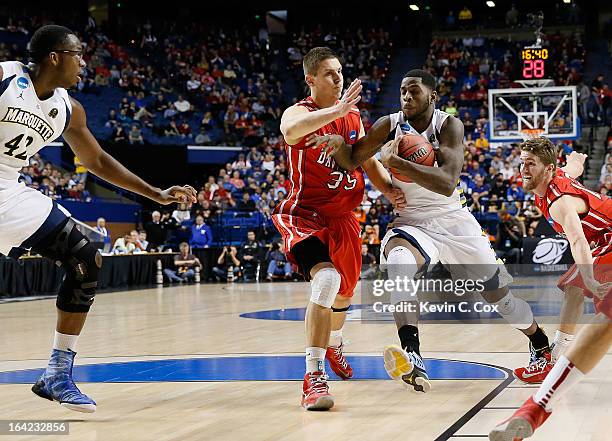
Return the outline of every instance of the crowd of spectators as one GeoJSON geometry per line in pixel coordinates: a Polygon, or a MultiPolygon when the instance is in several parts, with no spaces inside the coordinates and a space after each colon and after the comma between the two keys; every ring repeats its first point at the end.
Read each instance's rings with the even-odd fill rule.
{"type": "MultiPolygon", "coordinates": [[[[488,28],[523,28],[532,29],[537,21],[535,10],[531,9],[524,11],[519,10],[516,4],[511,4],[510,8],[505,13],[498,8],[490,8],[483,3],[477,6],[471,3],[472,9],[466,5],[452,9],[443,17],[439,17],[443,30],[478,30],[488,28]]],[[[556,2],[553,7],[542,5],[538,7],[537,11],[544,11],[545,23],[579,24],[583,19],[583,14],[578,4],[574,2],[556,2]]]]}
{"type": "Polygon", "coordinates": [[[388,33],[380,29],[345,29],[324,33],[320,26],[307,31],[303,29],[295,35],[285,54],[271,48],[267,31],[247,28],[223,29],[191,23],[178,29],[171,27],[155,28],[147,23],[136,29],[141,42],[124,50],[99,33],[88,41],[85,59],[88,66],[81,92],[98,94],[102,86],[120,91],[117,102],[107,111],[101,133],[102,137],[116,142],[143,143],[213,144],[253,146],[261,145],[263,138],[273,136],[277,131],[282,110],[298,98],[280,78],[288,68],[298,84],[302,84],[301,59],[306,50],[316,45],[326,45],[335,48],[343,58],[343,66],[346,82],[358,76],[364,85],[364,95],[360,105],[364,110],[372,107],[381,88],[381,82],[386,73],[392,45],[388,33]]]}
{"type": "MultiPolygon", "coordinates": [[[[219,218],[257,212],[261,217],[258,230],[248,233],[246,242],[225,246],[215,263],[213,277],[220,279],[231,277],[258,278],[260,271],[268,279],[291,277],[294,270],[285,259],[270,217],[275,207],[285,199],[290,189],[282,136],[277,132],[281,110],[307,94],[290,88],[303,83],[301,60],[306,50],[317,45],[331,46],[341,55],[346,84],[359,76],[365,88],[359,105],[366,130],[370,127],[369,112],[373,108],[386,75],[393,48],[388,32],[382,29],[343,29],[325,32],[320,25],[293,33],[285,53],[270,49],[267,31],[243,28],[224,29],[183,22],[180,28],[144,24],[135,29],[139,38],[124,48],[93,26],[82,36],[88,70],[79,86],[79,98],[86,102],[112,96],[110,107],[96,106],[102,138],[138,145],[149,142],[242,145],[247,149],[201,185],[196,204],[180,204],[173,212],[154,212],[143,228],[115,241],[114,252],[138,252],[186,243],[191,251],[221,245],[213,225],[219,218]],[[283,74],[293,77],[293,85],[280,80],[283,74]]],[[[522,43],[476,36],[457,40],[433,39],[424,66],[436,76],[441,109],[460,117],[465,127],[466,153],[460,184],[469,206],[488,233],[502,257],[515,261],[517,244],[525,236],[535,237],[539,214],[522,188],[517,145],[488,144],[487,89],[508,87],[513,76],[513,55],[522,43]]],[[[587,85],[582,73],[585,54],[580,36],[551,35],[545,42],[556,54],[554,70],[556,84],[579,86],[580,116],[591,122],[609,121],[609,90],[602,75],[587,85]]],[[[381,193],[369,185],[361,206],[354,211],[362,226],[364,270],[371,270],[379,253],[380,242],[392,215],[392,208],[381,193]]],[[[51,197],[89,200],[81,175],[63,174],[37,156],[22,172],[22,179],[51,197]]],[[[612,190],[612,160],[609,153],[601,173],[601,192],[612,190]]],[[[0,44],[0,59],[15,58],[19,48],[0,44]]],[[[560,145],[560,160],[576,146],[566,143],[560,145]]],[[[461,20],[469,20],[467,11],[461,11],[461,20]]]]}
{"type": "Polygon", "coordinates": [[[287,104],[284,100],[283,85],[278,76],[279,65],[265,35],[249,28],[224,29],[195,23],[186,23],[179,28],[166,26],[157,28],[146,22],[136,30],[140,42],[126,48],[127,57],[107,59],[105,69],[101,73],[107,79],[109,86],[119,92],[114,94],[118,99],[107,112],[102,135],[111,141],[135,144],[151,143],[251,145],[259,144],[263,137],[275,131],[283,107],[287,104]]]}
{"type": "Polygon", "coordinates": [[[601,169],[600,176],[598,183],[600,192],[609,196],[612,197],[612,124],[611,122],[606,138],[606,148],[604,160],[603,164],[601,169]]]}
{"type": "Polygon", "coordinates": [[[362,82],[363,90],[361,101],[357,104],[359,108],[368,111],[372,109],[381,90],[383,80],[387,74],[393,50],[393,43],[390,33],[383,28],[361,29],[348,28],[331,30],[319,24],[313,28],[302,28],[291,36],[292,41],[287,50],[287,56],[295,84],[303,84],[303,75],[302,62],[303,56],[314,46],[327,46],[333,48],[342,60],[342,67],[345,84],[350,84],[353,79],[359,78],[362,82]]]}
{"type": "Polygon", "coordinates": [[[89,192],[85,187],[87,172],[82,168],[78,168],[73,172],[63,172],[50,162],[46,162],[38,152],[29,159],[29,165],[22,168],[20,172],[19,180],[25,183],[26,185],[35,189],[55,200],[70,200],[82,202],[91,202],[93,199],[89,192]]]}

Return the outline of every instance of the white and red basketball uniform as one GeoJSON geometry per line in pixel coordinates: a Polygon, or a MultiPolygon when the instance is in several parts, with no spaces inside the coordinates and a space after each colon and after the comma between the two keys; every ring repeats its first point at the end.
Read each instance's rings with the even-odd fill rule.
{"type": "MultiPolygon", "coordinates": [[[[296,261],[291,251],[296,244],[309,237],[315,236],[328,246],[330,259],[342,278],[339,294],[351,297],[359,279],[361,267],[361,252],[360,225],[353,213],[354,209],[361,204],[365,186],[363,171],[359,168],[350,173],[337,167],[334,159],[323,152],[324,145],[314,148],[306,148],[306,136],[296,146],[285,145],[286,150],[291,188],[288,197],[276,207],[272,219],[283,238],[288,259],[295,265],[296,261]]],[[[337,134],[343,136],[347,144],[352,145],[358,140],[361,126],[360,112],[355,106],[346,116],[337,119],[316,131],[320,135],[337,134]]],[[[311,96],[296,104],[312,111],[320,110],[311,96]]]]}
{"type": "MultiPolygon", "coordinates": [[[[562,226],[550,218],[549,207],[559,198],[565,194],[583,199],[588,207],[588,211],[580,216],[583,231],[586,239],[591,246],[591,251],[594,262],[594,276],[600,283],[612,282],[612,199],[587,189],[577,181],[559,169],[550,183],[544,198],[536,195],[536,204],[543,214],[551,223],[554,230],[563,235],[564,233],[562,226]]],[[[562,289],[569,285],[581,288],[587,297],[593,297],[592,293],[587,290],[580,275],[578,267],[574,264],[559,280],[558,287],[562,289]]],[[[612,319],[612,293],[608,293],[604,299],[594,298],[595,307],[597,312],[602,312],[612,319]]]]}

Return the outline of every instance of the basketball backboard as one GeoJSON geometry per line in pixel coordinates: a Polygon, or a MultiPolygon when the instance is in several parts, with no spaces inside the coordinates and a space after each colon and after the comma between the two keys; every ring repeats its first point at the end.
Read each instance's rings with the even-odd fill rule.
{"type": "Polygon", "coordinates": [[[580,134],[577,107],[577,94],[575,86],[560,86],[556,87],[533,87],[498,89],[492,89],[488,90],[489,116],[489,140],[493,142],[519,142],[536,132],[546,136],[552,140],[571,139],[576,139],[580,134]]]}

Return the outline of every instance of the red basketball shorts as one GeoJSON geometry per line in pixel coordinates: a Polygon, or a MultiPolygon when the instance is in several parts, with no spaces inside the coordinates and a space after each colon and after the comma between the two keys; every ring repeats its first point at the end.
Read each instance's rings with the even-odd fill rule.
{"type": "MultiPolygon", "coordinates": [[[[582,289],[585,296],[593,299],[596,312],[605,314],[608,318],[612,320],[612,290],[608,291],[607,295],[602,299],[593,296],[586,288],[578,268],[574,263],[570,268],[560,279],[557,286],[562,290],[567,286],[573,286],[582,289]]],[[[612,282],[612,252],[594,258],[593,270],[595,279],[601,283],[612,282]]]]}
{"type": "Polygon", "coordinates": [[[315,236],[328,247],[329,255],[334,266],[341,276],[341,282],[339,294],[346,297],[352,297],[360,277],[361,265],[361,251],[360,224],[352,212],[347,213],[338,217],[326,217],[311,211],[300,209],[300,216],[279,213],[273,215],[273,221],[283,238],[286,255],[291,263],[298,264],[291,251],[296,244],[307,238],[315,236]]]}

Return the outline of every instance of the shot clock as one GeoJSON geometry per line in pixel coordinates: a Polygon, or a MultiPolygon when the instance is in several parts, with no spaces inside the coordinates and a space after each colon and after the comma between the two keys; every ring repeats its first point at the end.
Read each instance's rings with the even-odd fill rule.
{"type": "Polygon", "coordinates": [[[520,52],[520,75],[522,80],[531,80],[544,79],[548,78],[547,71],[550,64],[550,54],[548,48],[534,47],[525,47],[520,52]]]}

